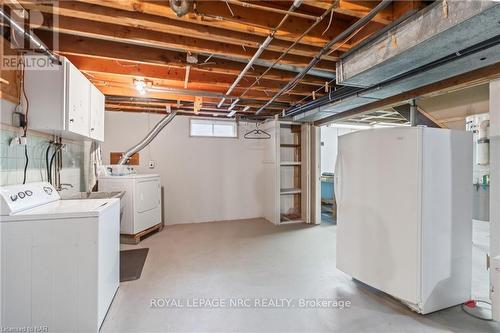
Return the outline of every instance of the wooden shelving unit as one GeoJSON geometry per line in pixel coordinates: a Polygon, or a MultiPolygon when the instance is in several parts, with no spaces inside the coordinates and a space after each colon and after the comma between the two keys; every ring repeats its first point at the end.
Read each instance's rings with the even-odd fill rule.
{"type": "Polygon", "coordinates": [[[297,223],[304,222],[304,217],[302,204],[303,198],[302,159],[303,151],[302,125],[290,123],[279,123],[279,158],[280,198],[280,224],[297,223]]]}

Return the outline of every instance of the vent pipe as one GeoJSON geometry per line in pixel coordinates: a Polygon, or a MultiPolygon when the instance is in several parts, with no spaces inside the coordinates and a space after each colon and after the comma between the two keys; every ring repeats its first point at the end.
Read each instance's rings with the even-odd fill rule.
{"type": "Polygon", "coordinates": [[[167,115],[159,121],[149,133],[137,144],[126,151],[119,160],[118,165],[124,165],[129,159],[132,155],[140,151],[150,143],[161,131],[167,124],[169,124],[176,115],[176,111],[172,111],[171,113],[167,115]]]}
{"type": "Polygon", "coordinates": [[[190,9],[190,0],[169,0],[169,4],[171,8],[178,17],[181,17],[188,13],[190,9]]]}

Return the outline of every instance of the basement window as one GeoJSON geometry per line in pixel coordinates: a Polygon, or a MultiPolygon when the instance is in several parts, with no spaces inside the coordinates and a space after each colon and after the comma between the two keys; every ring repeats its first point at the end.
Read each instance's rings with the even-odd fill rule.
{"type": "Polygon", "coordinates": [[[237,122],[230,120],[222,120],[200,119],[190,119],[190,136],[197,137],[224,137],[235,138],[238,136],[237,129],[237,122]]]}

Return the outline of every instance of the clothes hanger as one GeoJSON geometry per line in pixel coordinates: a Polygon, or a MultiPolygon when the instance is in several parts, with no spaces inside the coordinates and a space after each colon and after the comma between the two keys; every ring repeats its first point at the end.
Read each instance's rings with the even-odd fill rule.
{"type": "Polygon", "coordinates": [[[271,137],[271,135],[265,131],[260,129],[259,128],[259,123],[256,123],[256,129],[253,130],[246,133],[244,136],[245,139],[270,139],[271,137]]]}

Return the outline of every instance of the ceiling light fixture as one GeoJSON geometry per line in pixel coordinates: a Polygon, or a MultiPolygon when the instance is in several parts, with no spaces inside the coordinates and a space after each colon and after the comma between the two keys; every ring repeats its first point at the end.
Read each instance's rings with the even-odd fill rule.
{"type": "Polygon", "coordinates": [[[139,80],[135,79],[133,82],[136,90],[138,91],[140,95],[145,95],[146,93],[146,87],[149,85],[143,80],[139,80]]]}

